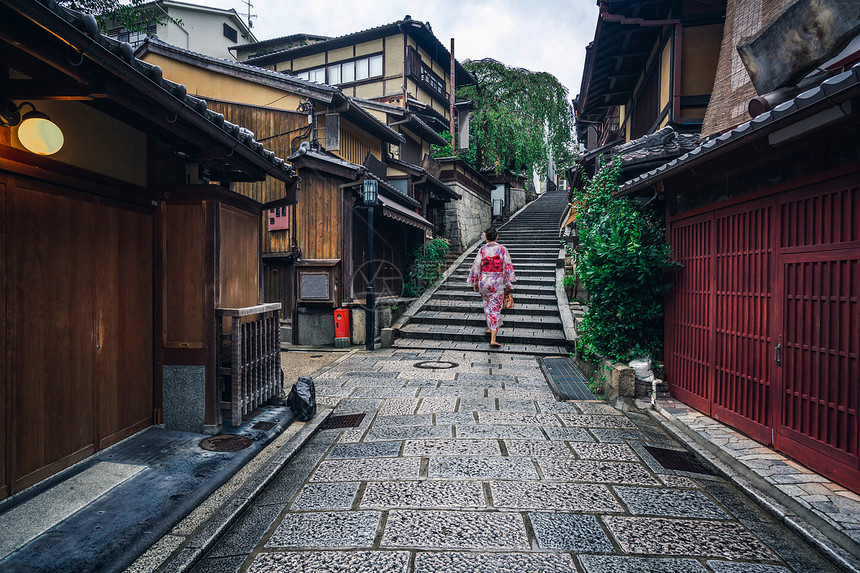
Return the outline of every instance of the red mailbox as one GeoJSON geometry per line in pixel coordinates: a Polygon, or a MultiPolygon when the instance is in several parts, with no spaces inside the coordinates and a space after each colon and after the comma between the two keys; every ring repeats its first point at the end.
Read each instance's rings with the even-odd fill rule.
{"type": "Polygon", "coordinates": [[[343,338],[350,339],[350,332],[349,309],[336,309],[334,312],[335,334],[336,338],[343,338]]]}

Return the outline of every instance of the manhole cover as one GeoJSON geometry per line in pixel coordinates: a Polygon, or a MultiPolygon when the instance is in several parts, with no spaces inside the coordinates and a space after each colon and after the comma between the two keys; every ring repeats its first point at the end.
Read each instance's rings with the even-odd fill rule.
{"type": "Polygon", "coordinates": [[[252,425],[252,429],[258,430],[267,431],[273,428],[276,424],[273,422],[265,422],[261,421],[252,425]]]}
{"type": "Polygon", "coordinates": [[[250,439],[243,436],[228,434],[224,434],[203,439],[200,443],[200,447],[208,451],[223,452],[235,452],[249,447],[254,442],[250,439]]]}
{"type": "Polygon", "coordinates": [[[319,429],[324,430],[328,429],[351,428],[358,427],[366,414],[362,413],[360,414],[354,414],[334,416],[329,417],[320,427],[319,429]]]}
{"type": "Polygon", "coordinates": [[[644,446],[647,451],[666,469],[708,475],[717,475],[714,471],[710,470],[698,461],[695,456],[688,452],[668,449],[651,446],[644,446]]]}
{"type": "Polygon", "coordinates": [[[448,369],[456,367],[460,364],[448,361],[422,361],[414,364],[414,367],[421,369],[448,369]]]}

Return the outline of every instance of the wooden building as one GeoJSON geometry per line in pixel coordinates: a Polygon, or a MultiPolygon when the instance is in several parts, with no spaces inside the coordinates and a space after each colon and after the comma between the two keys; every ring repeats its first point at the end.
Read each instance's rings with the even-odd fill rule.
{"type": "MultiPolygon", "coordinates": [[[[259,222],[263,234],[264,290],[266,301],[281,302],[292,321],[293,342],[304,344],[334,344],[333,309],[345,306],[359,307],[364,298],[364,273],[367,232],[360,204],[356,207],[355,192],[369,175],[383,182],[381,216],[376,220],[377,237],[375,258],[380,260],[380,293],[399,297],[411,250],[433,235],[437,206],[458,196],[419,165],[397,159],[412,140],[429,150],[429,141],[441,139],[426,125],[405,109],[380,104],[365,110],[370,103],[346,96],[338,87],[319,84],[257,66],[207,57],[150,38],[136,52],[142,60],[162,67],[164,75],[181,81],[230,120],[248,126],[280,156],[294,164],[302,179],[301,199],[294,208],[274,207],[259,222]],[[303,296],[302,276],[324,278],[326,286],[312,296],[303,296]],[[404,121],[393,128],[385,124],[389,117],[383,106],[404,121]]],[[[280,190],[269,182],[236,185],[234,190],[266,204],[276,200],[280,190]]],[[[364,334],[356,331],[356,341],[364,334]]]]}
{"type": "Polygon", "coordinates": [[[295,36],[286,36],[280,44],[277,40],[261,42],[265,47],[252,44],[237,47],[235,51],[240,61],[292,74],[303,79],[338,86],[346,95],[395,105],[413,112],[438,133],[449,129],[451,101],[456,87],[473,84],[475,79],[455,59],[453,83],[451,76],[451,53],[436,37],[428,24],[411,18],[408,14],[402,20],[361,31],[333,38],[314,37],[308,41],[297,44],[295,36]]]}
{"type": "MultiPolygon", "coordinates": [[[[282,202],[294,202],[297,179],[292,168],[239,127],[208,109],[204,101],[187,94],[186,87],[163,79],[159,68],[134,59],[131,47],[101,36],[94,18],[56,6],[53,11],[41,3],[1,0],[0,5],[0,219],[0,311],[2,315],[0,377],[0,497],[6,497],[152,424],[200,432],[218,432],[224,388],[218,374],[220,308],[255,307],[260,304],[259,229],[260,203],[228,190],[237,181],[277,180],[282,202]],[[64,136],[62,148],[51,156],[31,153],[21,131],[31,107],[47,114],[64,136]]],[[[270,374],[280,382],[279,370],[270,374]]]]}
{"type": "Polygon", "coordinates": [[[715,86],[733,85],[747,93],[745,120],[722,100],[712,99],[706,113],[712,135],[688,151],[622,183],[618,191],[622,196],[664,197],[667,236],[675,259],[684,266],[673,274],[673,288],[667,300],[665,324],[665,376],[673,396],[860,493],[860,215],[860,64],[859,15],[839,2],[762,3],[744,0],[730,0],[715,86]],[[797,48],[796,52],[773,53],[785,41],[797,48]],[[821,10],[837,15],[818,27],[821,10]]]}

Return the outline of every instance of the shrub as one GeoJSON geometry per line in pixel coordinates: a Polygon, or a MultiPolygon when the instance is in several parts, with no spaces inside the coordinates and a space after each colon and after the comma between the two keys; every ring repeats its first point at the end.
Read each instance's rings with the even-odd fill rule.
{"type": "Polygon", "coordinates": [[[605,356],[614,360],[626,360],[645,354],[658,358],[662,353],[663,309],[664,297],[670,287],[667,281],[667,271],[677,265],[669,260],[670,248],[666,243],[662,223],[646,211],[626,199],[614,197],[621,164],[617,159],[598,171],[596,175],[585,183],[583,190],[574,193],[580,243],[577,273],[591,299],[587,312],[583,319],[581,336],[578,342],[579,349],[589,356],[605,356]]]}
{"type": "Polygon", "coordinates": [[[403,296],[418,296],[440,279],[444,272],[443,264],[450,249],[449,242],[445,239],[437,237],[415,249],[411,257],[413,261],[403,286],[403,296]]]}

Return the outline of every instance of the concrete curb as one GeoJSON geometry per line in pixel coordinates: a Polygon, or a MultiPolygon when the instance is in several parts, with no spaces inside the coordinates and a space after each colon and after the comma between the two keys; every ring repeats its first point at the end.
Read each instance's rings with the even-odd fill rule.
{"type": "MultiPolygon", "coordinates": [[[[574,347],[577,339],[575,327],[572,314],[570,310],[570,304],[563,283],[565,270],[562,262],[562,267],[557,267],[555,277],[555,289],[559,314],[567,343],[570,347],[574,347]]],[[[560,256],[563,262],[564,253],[564,249],[560,249],[560,256]]]]}
{"type": "MultiPolygon", "coordinates": [[[[231,527],[284,466],[290,461],[307,441],[311,439],[321,424],[333,413],[333,408],[322,408],[310,422],[294,424],[301,425],[296,432],[266,464],[243,483],[236,493],[222,503],[215,513],[210,517],[180,544],[178,551],[174,551],[156,570],[166,572],[190,571],[197,563],[231,527]]],[[[183,526],[182,521],[177,527],[183,526]]]]}
{"type": "Polygon", "coordinates": [[[766,511],[807,542],[842,570],[851,573],[860,573],[860,556],[848,548],[853,547],[856,552],[856,545],[843,534],[825,521],[784,494],[771,486],[766,481],[743,466],[712,443],[684,424],[658,404],[655,409],[648,408],[646,412],[677,439],[713,465],[735,486],[756,502],[766,511]]]}

